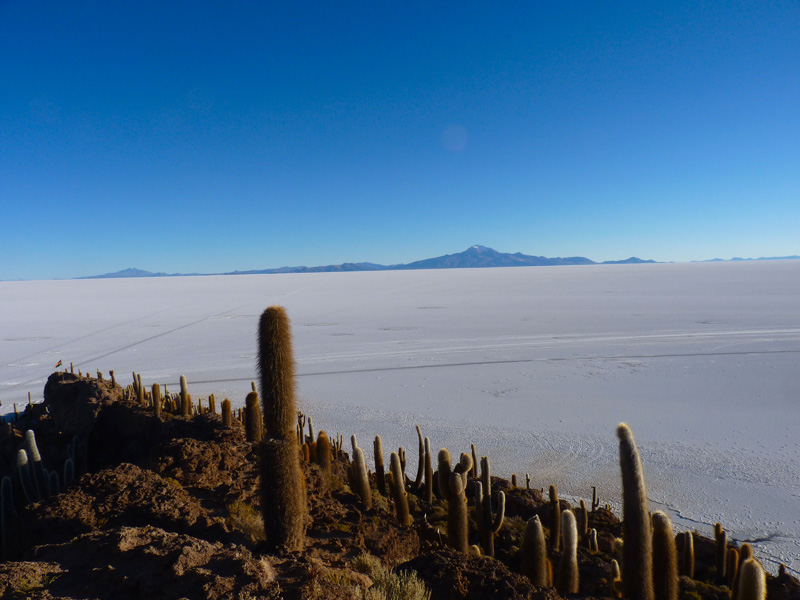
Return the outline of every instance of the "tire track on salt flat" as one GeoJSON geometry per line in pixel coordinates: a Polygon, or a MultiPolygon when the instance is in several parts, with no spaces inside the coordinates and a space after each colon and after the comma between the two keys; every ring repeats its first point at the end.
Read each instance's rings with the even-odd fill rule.
{"type": "MultiPolygon", "coordinates": [[[[245,307],[241,306],[196,320],[124,345],[91,357],[79,359],[78,361],[71,361],[77,366],[81,366],[107,357],[156,339],[199,324],[231,313],[239,310],[245,307]]],[[[23,387],[39,381],[43,378],[37,377],[32,379],[11,385],[6,389],[11,390],[23,387]]],[[[112,329],[118,325],[107,328],[112,329]]]]}

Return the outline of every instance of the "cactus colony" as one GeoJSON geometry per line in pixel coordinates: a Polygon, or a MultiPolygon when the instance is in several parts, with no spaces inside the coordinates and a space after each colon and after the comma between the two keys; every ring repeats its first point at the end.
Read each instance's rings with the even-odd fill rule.
{"type": "MultiPolygon", "coordinates": [[[[308,418],[309,436],[304,435],[305,416],[295,410],[294,368],[290,325],[283,307],[271,306],[260,317],[258,333],[258,368],[261,380],[261,401],[254,382],[240,416],[248,440],[259,443],[262,516],[268,547],[298,552],[304,547],[306,511],[305,484],[299,462],[300,447],[307,459],[318,463],[324,481],[330,481],[332,459],[341,449],[341,435],[332,444],[323,430],[315,441],[312,421],[308,418]]],[[[615,542],[623,568],[613,559],[609,583],[613,596],[633,600],[678,600],[678,548],[682,575],[694,577],[694,541],[692,532],[680,533],[678,546],[669,517],[660,510],[650,516],[641,459],[630,428],[622,422],[617,428],[623,499],[623,539],[615,542]]],[[[443,447],[438,453],[438,471],[433,474],[430,444],[417,425],[419,449],[417,474],[413,482],[406,482],[404,449],[390,455],[390,475],[385,474],[381,436],[374,437],[377,492],[390,496],[401,524],[411,524],[406,485],[429,504],[434,502],[434,491],[447,502],[447,542],[464,554],[481,553],[477,546],[470,546],[467,489],[468,476],[477,477],[477,455],[474,443],[453,469],[449,451],[443,447]]],[[[597,554],[597,531],[589,528],[589,511],[582,499],[578,509],[561,511],[557,488],[549,485],[549,534],[551,551],[559,554],[555,577],[547,553],[544,528],[538,515],[528,519],[519,551],[522,572],[538,588],[554,586],[561,595],[579,592],[577,553],[580,540],[597,554]]],[[[718,522],[715,526],[717,578],[730,586],[732,600],[764,600],[766,593],[765,571],[747,543],[738,551],[728,547],[726,533],[718,522]]],[[[16,477],[25,500],[32,504],[62,490],[58,472],[44,469],[33,430],[25,432],[25,448],[18,451],[16,477]]],[[[494,556],[494,537],[504,522],[505,495],[499,491],[497,511],[493,510],[489,459],[482,456],[480,481],[475,481],[475,518],[484,555],[494,556]]],[[[180,395],[162,395],[157,383],[149,396],[136,372],[127,396],[136,398],[141,406],[151,406],[159,418],[164,408],[190,416],[193,408],[184,375],[180,375],[180,395]]],[[[352,488],[368,510],[372,505],[372,494],[364,453],[352,435],[353,458],[350,471],[352,488]]],[[[0,486],[0,516],[3,553],[7,552],[9,524],[14,509],[12,478],[4,477],[0,486]]],[[[64,487],[75,479],[74,441],[63,469],[64,487]]],[[[222,401],[222,426],[231,427],[233,416],[229,399],[222,401]]],[[[591,513],[599,508],[596,487],[592,487],[591,513]]],[[[209,397],[209,412],[216,412],[214,395],[209,397]]],[[[512,476],[512,488],[517,488],[516,475],[512,476]]],[[[530,477],[526,474],[526,489],[530,489],[530,477]]],[[[116,384],[111,370],[112,386],[116,384]]]]}

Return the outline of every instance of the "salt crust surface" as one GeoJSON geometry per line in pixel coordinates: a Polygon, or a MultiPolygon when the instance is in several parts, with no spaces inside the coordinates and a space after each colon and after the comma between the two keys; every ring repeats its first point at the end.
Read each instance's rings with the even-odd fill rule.
{"type": "Polygon", "coordinates": [[[330,433],[356,434],[366,449],[380,432],[386,450],[406,446],[412,471],[416,457],[416,423],[435,446],[463,452],[475,441],[480,455],[489,455],[495,475],[529,474],[536,488],[555,483],[565,497],[591,497],[591,486],[597,486],[601,501],[617,506],[620,491],[615,427],[621,420],[630,423],[642,454],[651,506],[669,511],[680,528],[695,528],[709,536],[717,520],[739,541],[758,540],[759,556],[773,573],[781,561],[797,573],[800,567],[800,261],[599,266],[16,282],[0,282],[0,399],[3,412],[27,401],[29,390],[38,401],[45,381],[59,359],[85,372],[114,370],[122,384],[129,383],[132,370],[141,373],[144,382],[176,385],[184,373],[195,396],[215,394],[241,406],[254,378],[258,314],[271,304],[285,305],[293,324],[301,408],[330,433]]]}

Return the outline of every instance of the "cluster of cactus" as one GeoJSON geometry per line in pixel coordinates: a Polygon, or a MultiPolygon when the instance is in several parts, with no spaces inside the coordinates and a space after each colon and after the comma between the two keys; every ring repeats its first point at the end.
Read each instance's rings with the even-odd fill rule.
{"type": "MultiPolygon", "coordinates": [[[[623,503],[622,584],[624,597],[633,600],[676,600],[678,596],[678,546],[680,546],[680,573],[689,578],[694,578],[694,535],[689,530],[675,537],[671,521],[665,513],[657,511],[650,516],[641,460],[632,432],[626,424],[621,423],[617,429],[620,445],[620,463],[622,478],[623,503]]],[[[763,600],[767,594],[763,566],[752,556],[752,550],[748,544],[743,544],[739,555],[734,548],[727,549],[727,538],[720,524],[715,525],[715,534],[717,545],[717,576],[726,578],[733,600],[763,600]]]]}
{"type": "MultiPolygon", "coordinates": [[[[312,419],[295,410],[294,367],[289,322],[283,308],[272,306],[261,315],[258,333],[258,367],[261,378],[261,397],[254,382],[242,409],[234,413],[227,397],[222,404],[223,425],[230,428],[235,419],[244,426],[247,439],[259,445],[262,514],[268,547],[293,551],[302,550],[307,507],[300,458],[318,464],[324,480],[330,480],[332,460],[342,454],[342,435],[330,440],[324,430],[315,438],[312,419]]],[[[622,422],[617,428],[623,499],[622,538],[614,542],[621,561],[612,560],[610,585],[613,596],[633,600],[678,600],[678,575],[694,578],[694,535],[689,531],[675,536],[670,518],[660,510],[650,515],[641,459],[630,428],[622,422]]],[[[374,438],[375,488],[380,495],[390,497],[400,523],[412,524],[408,500],[410,491],[430,506],[437,496],[447,503],[447,543],[464,554],[481,550],[469,545],[469,504],[466,493],[470,477],[474,492],[474,517],[483,555],[494,556],[494,539],[505,520],[505,494],[501,491],[496,496],[498,506],[494,509],[489,458],[481,457],[479,478],[476,445],[453,466],[450,453],[445,447],[438,452],[438,471],[433,471],[430,441],[416,426],[419,447],[417,474],[412,481],[405,474],[406,461],[403,447],[391,453],[389,474],[385,470],[381,436],[374,438]]],[[[559,557],[556,569],[548,558],[545,529],[538,515],[528,520],[519,551],[522,572],[537,587],[555,587],[560,595],[579,593],[578,547],[581,542],[593,553],[598,553],[597,530],[589,528],[589,510],[581,499],[578,508],[563,510],[555,485],[549,485],[548,524],[550,553],[559,557]]],[[[718,522],[714,531],[717,544],[716,565],[717,581],[727,583],[733,600],[764,600],[766,574],[747,543],[738,551],[728,547],[726,533],[718,522]]],[[[217,413],[213,394],[206,409],[201,399],[193,405],[185,376],[180,376],[180,393],[171,395],[154,383],[150,392],[143,386],[141,375],[133,372],[133,383],[125,392],[160,417],[164,411],[189,417],[204,412],[217,413]]],[[[60,489],[59,475],[44,470],[32,430],[26,433],[27,450],[19,449],[17,470],[20,488],[28,502],[36,502],[60,489]]],[[[367,510],[373,506],[373,492],[364,453],[353,434],[349,484],[367,510]]],[[[5,536],[7,522],[13,513],[13,481],[6,476],[0,486],[0,518],[5,536]]],[[[64,471],[65,483],[74,477],[74,460],[71,454],[64,471]]],[[[598,510],[597,488],[592,486],[591,514],[598,510]]],[[[517,476],[513,473],[510,486],[518,488],[517,476]]],[[[526,474],[525,488],[530,490],[530,476],[526,474]]],[[[111,370],[112,386],[117,384],[111,370]]]]}
{"type": "Polygon", "coordinates": [[[14,487],[19,487],[19,505],[33,505],[60,493],[75,482],[75,456],[77,445],[77,437],[73,437],[72,441],[67,445],[67,456],[61,477],[57,470],[48,470],[45,466],[33,430],[27,430],[25,434],[25,447],[18,450],[13,480],[10,476],[4,476],[0,482],[0,546],[3,556],[7,555],[9,543],[9,534],[11,522],[16,512],[14,487]]]}

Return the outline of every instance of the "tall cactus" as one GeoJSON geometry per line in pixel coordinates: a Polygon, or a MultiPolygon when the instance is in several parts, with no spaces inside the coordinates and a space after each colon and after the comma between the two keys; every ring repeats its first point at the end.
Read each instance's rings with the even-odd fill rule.
{"type": "Polygon", "coordinates": [[[550,524],[550,546],[552,551],[558,552],[560,548],[561,533],[560,529],[561,525],[561,514],[560,503],[556,486],[551,484],[549,488],[550,507],[549,508],[550,524]]]}
{"type": "Polygon", "coordinates": [[[652,542],[646,490],[641,459],[631,430],[627,424],[621,422],[617,428],[619,444],[623,499],[623,580],[625,596],[628,600],[654,600],[652,573],[652,542]]]}
{"type": "Polygon", "coordinates": [[[154,383],[152,386],[152,400],[154,412],[155,416],[160,418],[162,414],[162,401],[160,387],[158,383],[154,383]]]}
{"type": "Polygon", "coordinates": [[[353,451],[353,459],[351,467],[351,471],[354,490],[368,510],[372,507],[372,498],[367,471],[366,463],[363,451],[357,444],[356,436],[352,434],[351,440],[353,451]]]}
{"type": "Polygon", "coordinates": [[[672,523],[668,515],[660,511],[655,511],[651,518],[653,530],[652,536],[653,554],[653,583],[655,600],[677,600],[679,588],[678,583],[677,552],[672,523]]]}
{"type": "Polygon", "coordinates": [[[472,465],[472,459],[467,455],[462,453],[460,463],[453,469],[451,465],[451,456],[447,448],[441,448],[438,454],[438,485],[440,493],[448,503],[447,534],[448,543],[455,549],[465,553],[469,552],[468,535],[467,537],[468,525],[467,502],[465,492],[467,475],[472,465]]]}
{"type": "Polygon", "coordinates": [[[468,513],[464,482],[460,474],[455,472],[450,474],[448,485],[448,541],[453,548],[464,553],[468,553],[469,549],[468,534],[468,513]]]}
{"type": "Polygon", "coordinates": [[[391,495],[394,502],[397,516],[399,522],[404,525],[411,525],[411,519],[406,493],[402,468],[399,455],[392,451],[390,459],[391,485],[391,495]]]}
{"type": "Polygon", "coordinates": [[[424,478],[424,500],[428,503],[433,503],[433,471],[429,437],[425,437],[424,442],[425,463],[424,478]]]}
{"type": "Polygon", "coordinates": [[[534,586],[547,587],[548,583],[548,563],[544,530],[538,516],[534,515],[527,522],[520,551],[522,556],[522,574],[528,577],[534,586]]]}
{"type": "Polygon", "coordinates": [[[188,387],[186,377],[182,374],[180,377],[180,388],[181,410],[181,415],[186,417],[190,416],[191,412],[191,401],[190,397],[188,393],[188,387]]]}
{"type": "Polygon", "coordinates": [[[261,445],[260,478],[262,502],[261,506],[267,543],[272,549],[283,548],[290,551],[302,550],[304,543],[306,504],[305,484],[300,467],[298,449],[294,426],[296,416],[294,362],[289,320],[283,307],[273,306],[266,309],[260,317],[258,336],[259,358],[258,368],[261,376],[261,395],[263,406],[264,439],[261,445]]]}
{"type": "Polygon", "coordinates": [[[505,493],[499,491],[497,513],[493,514],[491,498],[491,481],[490,464],[488,458],[484,456],[481,460],[481,476],[475,487],[476,499],[476,514],[481,544],[487,556],[494,557],[494,537],[504,522],[505,502],[505,493]]]}
{"type": "Polygon", "coordinates": [[[573,594],[578,592],[579,584],[579,576],[577,558],[578,534],[576,518],[571,510],[565,510],[562,514],[562,522],[561,526],[563,542],[563,547],[557,570],[556,588],[559,594],[573,594]]]}
{"type": "Polygon", "coordinates": [[[725,580],[726,573],[727,551],[727,534],[720,523],[715,523],[714,532],[716,543],[716,559],[717,581],[721,582],[725,580]]]}
{"type": "Polygon", "coordinates": [[[383,456],[381,435],[376,435],[373,445],[377,487],[379,493],[384,496],[387,496],[386,480],[385,471],[385,466],[383,456]]]}

